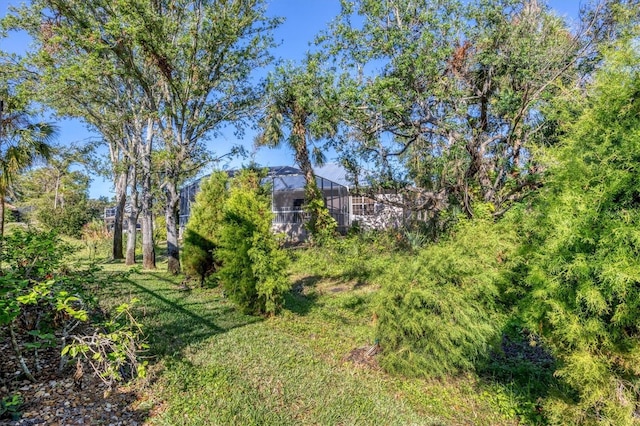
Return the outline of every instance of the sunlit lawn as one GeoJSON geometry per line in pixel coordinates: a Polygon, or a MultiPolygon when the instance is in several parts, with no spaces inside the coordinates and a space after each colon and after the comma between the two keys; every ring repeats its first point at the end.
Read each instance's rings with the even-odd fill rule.
{"type": "MultiPolygon", "coordinates": [[[[353,349],[372,346],[374,329],[370,306],[375,293],[375,287],[311,276],[292,276],[293,292],[287,296],[285,310],[274,319],[242,315],[218,288],[186,290],[180,285],[183,277],[174,277],[159,271],[133,272],[125,279],[115,279],[109,287],[99,290],[106,307],[135,297],[140,299],[137,310],[140,321],[144,324],[150,349],[151,374],[143,390],[143,399],[137,409],[149,411],[148,424],[168,425],[231,424],[235,425],[340,424],[348,425],[511,424],[516,423],[501,414],[502,409],[473,376],[430,381],[389,376],[374,365],[365,365],[346,360],[353,349]]],[[[125,271],[127,267],[117,264],[104,264],[105,273],[125,271]]]]}

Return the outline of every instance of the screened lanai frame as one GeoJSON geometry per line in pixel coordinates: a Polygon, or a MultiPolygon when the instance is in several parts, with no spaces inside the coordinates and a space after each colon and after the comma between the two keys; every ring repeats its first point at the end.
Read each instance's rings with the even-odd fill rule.
{"type": "MultiPolygon", "coordinates": [[[[269,167],[264,183],[271,183],[271,194],[274,229],[289,232],[303,232],[298,228],[294,228],[289,225],[301,225],[308,219],[303,209],[304,201],[304,191],[305,181],[303,173],[299,169],[289,166],[281,166],[277,167],[269,167]]],[[[347,187],[343,185],[323,177],[315,175],[318,187],[323,195],[326,205],[332,217],[336,220],[339,231],[345,232],[349,225],[349,192],[347,187]]],[[[180,211],[179,222],[181,232],[186,226],[190,214],[191,206],[199,189],[200,179],[183,187],[180,193],[180,211]]],[[[236,170],[228,172],[232,177],[236,170]]]]}

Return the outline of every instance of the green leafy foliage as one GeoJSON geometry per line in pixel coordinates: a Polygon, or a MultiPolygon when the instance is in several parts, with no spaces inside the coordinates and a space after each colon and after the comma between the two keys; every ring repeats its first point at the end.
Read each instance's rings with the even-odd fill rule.
{"type": "Polygon", "coordinates": [[[13,61],[3,60],[0,66],[0,98],[2,102],[0,106],[0,149],[0,237],[4,235],[5,207],[5,202],[19,173],[31,166],[40,158],[48,158],[50,154],[50,143],[56,132],[55,127],[49,123],[39,122],[34,122],[33,119],[36,115],[31,107],[32,100],[23,86],[18,70],[13,61]]]}
{"type": "Polygon", "coordinates": [[[315,177],[312,185],[305,185],[305,195],[306,201],[304,207],[305,212],[309,213],[309,220],[305,223],[305,227],[310,233],[314,243],[324,244],[336,236],[337,224],[336,220],[332,217],[325,203],[322,193],[315,182],[315,177]]]}
{"type": "Polygon", "coordinates": [[[68,355],[73,358],[80,357],[91,366],[96,375],[107,385],[111,387],[114,383],[133,378],[145,377],[147,362],[139,359],[140,353],[149,347],[142,341],[143,327],[132,315],[132,308],[139,300],[133,299],[128,303],[123,303],[116,307],[114,315],[102,324],[98,324],[93,333],[73,336],[73,343],[66,346],[62,349],[62,356],[68,355]]]}
{"type": "Polygon", "coordinates": [[[62,241],[55,231],[41,231],[16,229],[3,239],[3,258],[6,264],[4,270],[24,279],[37,281],[45,278],[62,266],[65,257],[73,252],[73,247],[62,241]]]}
{"type": "Polygon", "coordinates": [[[16,203],[29,209],[29,218],[37,220],[39,224],[49,229],[53,229],[61,234],[74,237],[80,237],[83,226],[92,220],[100,218],[107,203],[106,200],[92,200],[87,196],[91,179],[87,173],[79,170],[72,170],[72,165],[88,165],[90,161],[87,149],[83,150],[75,147],[65,148],[55,147],[46,165],[30,170],[17,178],[15,183],[17,196],[16,203]]]}
{"type": "Polygon", "coordinates": [[[505,265],[514,249],[516,240],[513,230],[486,220],[477,220],[472,222],[464,221],[456,226],[451,236],[437,245],[428,246],[403,262],[396,262],[384,276],[383,286],[379,296],[377,333],[383,352],[381,363],[386,369],[412,376],[443,376],[471,370],[482,360],[486,358],[493,344],[498,340],[504,316],[497,302],[500,287],[508,278],[505,265]]]}
{"type": "Polygon", "coordinates": [[[546,405],[553,422],[564,423],[635,424],[640,406],[640,286],[640,256],[640,189],[638,152],[640,148],[640,72],[637,65],[640,60],[636,39],[618,47],[618,52],[609,52],[607,65],[597,74],[579,119],[569,129],[561,147],[553,153],[552,180],[545,193],[530,232],[541,244],[532,251],[526,281],[530,291],[524,305],[529,326],[540,333],[561,363],[556,373],[575,393],[547,399],[546,405]]]}
{"type": "Polygon", "coordinates": [[[0,418],[8,417],[12,420],[18,420],[21,415],[20,409],[24,402],[22,398],[19,394],[15,394],[5,397],[0,400],[0,418]]]}
{"type": "Polygon", "coordinates": [[[144,373],[144,363],[138,362],[138,352],[145,348],[141,342],[141,327],[130,314],[129,305],[123,305],[115,309],[115,315],[101,324],[97,324],[93,333],[88,332],[92,327],[92,314],[97,311],[97,302],[87,290],[90,285],[105,285],[105,281],[97,276],[98,269],[94,267],[77,271],[65,263],[72,250],[70,246],[61,241],[55,232],[29,231],[16,230],[4,238],[3,246],[5,263],[0,279],[0,327],[6,328],[11,339],[12,347],[27,378],[34,380],[41,367],[39,361],[40,351],[54,347],[62,346],[59,369],[65,368],[67,355],[77,356],[92,351],[92,355],[105,354],[101,359],[93,358],[94,372],[110,384],[114,381],[130,378],[144,373]],[[28,359],[25,355],[27,351],[31,352],[34,366],[30,367],[28,359]],[[66,343],[71,340],[81,343],[82,349],[66,343]],[[123,316],[128,321],[120,321],[123,316]]]}
{"type": "Polygon", "coordinates": [[[77,238],[81,237],[84,225],[100,217],[102,211],[86,199],[78,199],[65,206],[66,207],[53,210],[45,208],[38,210],[37,217],[41,224],[61,234],[77,238]]]}
{"type": "Polygon", "coordinates": [[[330,73],[321,71],[318,60],[308,56],[303,67],[284,66],[278,68],[269,75],[266,88],[267,104],[264,115],[260,121],[261,132],[256,139],[256,144],[272,147],[279,147],[286,141],[295,153],[295,160],[305,179],[305,210],[309,216],[305,226],[314,241],[321,243],[334,236],[337,224],[330,214],[321,191],[318,187],[312,166],[312,157],[320,166],[324,161],[324,151],[315,145],[316,141],[336,135],[339,120],[336,107],[337,102],[332,87],[334,76],[330,73]]]}
{"type": "Polygon", "coordinates": [[[201,185],[194,204],[185,231],[182,255],[182,264],[187,275],[199,278],[202,285],[206,278],[214,272],[216,266],[215,251],[219,244],[219,236],[224,213],[223,207],[228,196],[227,186],[229,179],[225,172],[216,172],[201,181],[201,185]]]}
{"type": "Polygon", "coordinates": [[[328,57],[344,70],[339,83],[339,97],[349,142],[338,139],[334,146],[355,177],[367,174],[379,187],[410,185],[414,205],[429,205],[432,212],[461,209],[471,215],[480,201],[492,203],[497,216],[541,184],[535,147],[547,139],[544,108],[562,85],[575,79],[573,63],[579,53],[580,42],[573,37],[560,19],[548,10],[544,3],[507,0],[418,2],[414,0],[346,0],[341,2],[342,12],[320,39],[328,57]]]}
{"type": "MultiPolygon", "coordinates": [[[[12,346],[25,376],[31,380],[35,380],[24,356],[24,350],[34,351],[36,373],[39,368],[38,354],[40,349],[54,345],[56,329],[63,334],[76,327],[79,322],[86,321],[87,317],[86,305],[78,296],[80,276],[61,271],[64,259],[71,251],[71,247],[59,240],[54,232],[25,231],[18,229],[3,239],[2,247],[5,264],[0,279],[0,287],[3,298],[0,302],[0,325],[8,330],[12,346]],[[17,339],[21,334],[23,339],[17,339]]],[[[83,273],[82,279],[86,278],[83,273]]]]}
{"type": "Polygon", "coordinates": [[[246,312],[264,314],[275,314],[283,303],[283,295],[290,287],[286,274],[288,259],[285,252],[280,249],[277,241],[271,230],[272,215],[270,206],[269,189],[261,184],[261,174],[247,170],[242,172],[232,181],[229,197],[224,206],[224,215],[220,233],[220,248],[216,251],[222,263],[218,275],[223,284],[226,294],[246,312]]]}

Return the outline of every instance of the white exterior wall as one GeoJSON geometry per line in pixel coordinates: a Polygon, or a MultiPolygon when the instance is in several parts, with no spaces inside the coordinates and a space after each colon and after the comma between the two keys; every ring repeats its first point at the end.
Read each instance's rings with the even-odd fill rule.
{"type": "Polygon", "coordinates": [[[393,228],[400,228],[405,223],[405,214],[403,208],[389,202],[401,202],[402,196],[398,194],[376,194],[373,198],[375,202],[373,214],[367,215],[357,215],[353,214],[353,197],[350,195],[351,213],[351,226],[357,221],[361,229],[372,230],[379,230],[393,228]]]}

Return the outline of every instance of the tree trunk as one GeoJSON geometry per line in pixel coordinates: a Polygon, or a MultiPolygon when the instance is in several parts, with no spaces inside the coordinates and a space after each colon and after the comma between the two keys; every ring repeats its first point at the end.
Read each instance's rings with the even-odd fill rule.
{"type": "Polygon", "coordinates": [[[126,199],[127,177],[128,173],[125,171],[118,174],[115,184],[115,191],[116,207],[114,220],[113,237],[113,247],[112,256],[114,260],[124,259],[123,244],[123,221],[126,199]]]}
{"type": "Polygon", "coordinates": [[[146,269],[156,269],[156,258],[153,234],[153,218],[151,214],[143,214],[141,218],[142,242],[143,268],[146,269]]]}
{"type": "MultiPolygon", "coordinates": [[[[5,212],[5,198],[4,193],[0,193],[0,244],[1,244],[4,237],[5,212]]],[[[3,247],[0,245],[0,251],[3,247]]]]}
{"type": "Polygon", "coordinates": [[[137,231],[137,224],[139,211],[138,204],[137,173],[137,167],[134,163],[131,168],[130,189],[131,187],[130,204],[130,211],[127,216],[128,222],[128,234],[126,256],[126,265],[131,265],[135,264],[135,255],[137,231]]]}
{"type": "Polygon", "coordinates": [[[127,230],[128,234],[127,241],[126,257],[125,264],[128,265],[134,265],[136,262],[135,257],[135,253],[137,233],[137,214],[128,214],[128,221],[127,230]]]}
{"type": "Polygon", "coordinates": [[[306,129],[304,116],[294,117],[292,132],[293,132],[293,145],[296,161],[302,172],[306,181],[305,190],[305,202],[307,207],[305,209],[309,215],[309,217],[306,227],[311,234],[313,238],[318,237],[324,231],[335,232],[335,227],[331,218],[322,193],[318,187],[316,179],[310,159],[306,141],[306,129]]]}
{"type": "Polygon", "coordinates": [[[54,202],[54,209],[55,211],[58,207],[58,203],[59,191],[60,181],[61,177],[59,171],[56,177],[55,189],[54,202]]]}
{"type": "Polygon", "coordinates": [[[177,274],[180,273],[180,262],[179,257],[178,234],[179,196],[177,191],[177,187],[174,182],[168,182],[165,189],[166,201],[166,209],[167,247],[168,271],[173,274],[177,274]]]}
{"type": "Polygon", "coordinates": [[[5,199],[4,192],[0,190],[0,275],[3,275],[2,264],[4,251],[4,234],[5,212],[5,199]]]}
{"type": "Polygon", "coordinates": [[[306,128],[304,124],[304,119],[300,118],[294,120],[293,129],[294,145],[296,161],[304,175],[307,186],[311,187],[315,186],[317,189],[317,184],[310,159],[306,142],[306,128]]]}
{"type": "Polygon", "coordinates": [[[156,269],[156,261],[155,246],[153,230],[153,220],[152,209],[153,205],[151,174],[151,156],[153,136],[153,122],[150,118],[147,128],[146,143],[143,149],[142,161],[141,210],[142,247],[143,265],[143,269],[156,269]]]}

